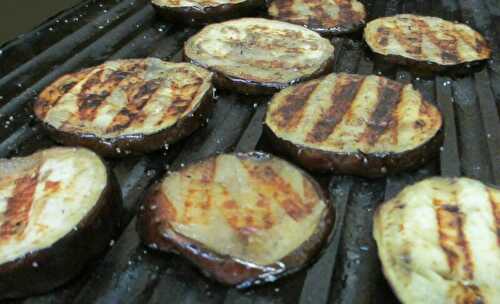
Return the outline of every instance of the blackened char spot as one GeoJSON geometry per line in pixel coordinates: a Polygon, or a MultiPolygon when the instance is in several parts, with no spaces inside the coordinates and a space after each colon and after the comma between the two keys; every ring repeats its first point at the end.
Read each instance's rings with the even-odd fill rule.
{"type": "Polygon", "coordinates": [[[393,81],[385,81],[381,79],[379,81],[378,92],[378,101],[367,125],[367,128],[362,136],[369,145],[374,145],[382,134],[388,129],[392,128],[396,122],[393,114],[401,98],[401,91],[403,87],[400,83],[393,81]]]}
{"type": "Polygon", "coordinates": [[[313,142],[323,142],[333,133],[336,127],[342,120],[345,115],[351,109],[351,105],[355,98],[365,78],[361,76],[351,76],[339,74],[336,80],[336,83],[334,91],[330,98],[331,98],[331,105],[329,109],[321,115],[321,117],[314,126],[311,131],[307,136],[308,141],[313,142]]]}
{"type": "Polygon", "coordinates": [[[316,81],[312,83],[301,84],[295,87],[285,98],[283,105],[279,107],[276,111],[271,114],[274,118],[280,128],[290,129],[297,126],[301,120],[303,116],[303,112],[308,99],[320,83],[316,81]]]}

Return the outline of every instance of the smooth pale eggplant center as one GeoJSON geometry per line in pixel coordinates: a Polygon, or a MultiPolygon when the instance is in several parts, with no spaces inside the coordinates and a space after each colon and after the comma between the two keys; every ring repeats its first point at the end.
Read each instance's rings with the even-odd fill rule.
{"type": "Polygon", "coordinates": [[[66,148],[53,148],[33,155],[26,158],[18,158],[10,160],[0,160],[0,264],[8,262],[32,252],[49,247],[72,231],[94,206],[98,200],[107,182],[107,175],[105,166],[97,155],[90,151],[84,149],[66,148]],[[28,167],[23,163],[29,163],[28,167]]]}

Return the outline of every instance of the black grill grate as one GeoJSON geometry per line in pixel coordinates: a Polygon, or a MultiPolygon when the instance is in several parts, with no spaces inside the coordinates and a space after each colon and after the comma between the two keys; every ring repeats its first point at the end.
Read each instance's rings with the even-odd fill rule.
{"type": "MultiPolygon", "coordinates": [[[[372,61],[360,38],[333,38],[336,49],[336,71],[366,74],[381,74],[400,81],[413,83],[427,99],[439,106],[445,117],[445,142],[440,159],[417,171],[377,180],[368,180],[352,177],[316,176],[328,189],[337,205],[337,228],[334,238],[322,257],[313,267],[272,284],[245,291],[225,288],[206,279],[181,258],[172,255],[152,252],[141,246],[135,230],[135,207],[145,189],[166,171],[218,152],[228,151],[271,150],[260,138],[266,98],[247,97],[226,93],[220,94],[215,111],[206,126],[187,139],[162,151],[141,157],[110,161],[122,187],[126,211],[122,218],[122,233],[102,259],[89,266],[86,272],[65,286],[49,294],[22,300],[10,301],[16,303],[270,303],[398,303],[382,275],[371,233],[372,216],[375,208],[382,200],[392,197],[405,185],[431,175],[467,176],[500,186],[500,125],[497,105],[500,101],[500,7],[496,0],[442,0],[438,1],[416,0],[367,1],[365,3],[371,18],[403,12],[437,16],[469,24],[485,35],[494,50],[493,57],[484,69],[461,79],[445,77],[419,78],[403,68],[372,61]]],[[[3,46],[0,53],[0,157],[29,154],[41,148],[55,145],[42,132],[33,119],[30,107],[32,100],[41,89],[64,73],[97,64],[107,59],[151,56],[180,61],[183,42],[197,30],[168,24],[156,19],[153,10],[145,0],[103,0],[85,2],[51,19],[31,32],[3,46]]]]}

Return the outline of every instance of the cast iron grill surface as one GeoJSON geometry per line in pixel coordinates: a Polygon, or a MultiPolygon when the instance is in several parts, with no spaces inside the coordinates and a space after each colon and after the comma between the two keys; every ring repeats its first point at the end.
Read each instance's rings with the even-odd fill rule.
{"type": "MultiPolygon", "coordinates": [[[[118,160],[107,160],[120,181],[126,211],[121,219],[121,234],[110,243],[109,250],[101,259],[90,264],[82,274],[66,285],[48,294],[4,303],[301,303],[398,303],[383,277],[371,233],[373,211],[382,201],[392,197],[406,185],[431,175],[472,177],[491,184],[500,185],[500,125],[497,105],[500,101],[500,8],[495,0],[444,0],[434,1],[412,0],[364,1],[370,19],[402,12],[436,16],[468,24],[484,34],[493,49],[493,57],[482,69],[464,77],[454,79],[446,76],[420,78],[404,68],[373,61],[360,37],[333,38],[336,49],[335,71],[365,74],[378,74],[403,82],[410,82],[442,110],[445,123],[445,141],[439,158],[419,170],[382,179],[370,180],[347,176],[315,175],[329,192],[336,205],[336,233],[321,258],[310,268],[271,284],[242,291],[221,286],[205,278],[181,257],[149,250],[141,244],[135,231],[135,210],[138,202],[149,185],[160,178],[165,172],[216,153],[233,151],[272,150],[261,138],[262,122],[268,97],[247,97],[219,91],[215,110],[205,126],[183,141],[152,154],[118,160]]],[[[198,30],[168,23],[157,19],[151,6],[145,0],[103,0],[85,2],[49,20],[34,30],[4,45],[0,50],[0,157],[30,154],[39,149],[55,145],[42,131],[32,115],[31,105],[38,92],[62,74],[95,65],[109,59],[152,56],[174,61],[181,61],[183,42],[198,30]]]]}

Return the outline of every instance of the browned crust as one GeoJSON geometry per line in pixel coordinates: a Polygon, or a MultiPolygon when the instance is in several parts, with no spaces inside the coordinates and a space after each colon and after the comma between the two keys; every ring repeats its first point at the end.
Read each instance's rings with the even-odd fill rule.
{"type": "Polygon", "coordinates": [[[171,22],[173,21],[189,25],[202,25],[210,23],[223,21],[237,18],[257,15],[259,9],[265,7],[265,0],[247,0],[242,2],[233,4],[222,4],[217,6],[205,7],[202,8],[190,6],[182,7],[174,7],[162,6],[152,3],[153,6],[157,14],[167,21],[171,22]]]}
{"type": "Polygon", "coordinates": [[[258,82],[230,76],[206,66],[199,62],[188,57],[184,51],[184,59],[186,61],[212,71],[214,74],[213,80],[216,87],[224,90],[231,91],[247,95],[271,95],[287,87],[298,83],[317,78],[323,75],[329,74],[333,70],[334,60],[334,54],[332,53],[330,57],[325,61],[321,67],[316,71],[310,75],[301,77],[285,83],[267,82],[258,82]]]}
{"type": "Polygon", "coordinates": [[[107,167],[107,182],[97,203],[79,223],[76,228],[55,243],[51,247],[36,251],[10,262],[0,265],[0,299],[24,297],[47,292],[63,284],[79,274],[88,262],[100,256],[109,245],[111,239],[117,235],[122,208],[122,201],[120,188],[113,173],[107,167]]]}
{"type": "MultiPolygon", "coordinates": [[[[309,23],[305,24],[301,22],[294,22],[294,20],[290,20],[284,16],[272,16],[269,14],[272,19],[288,22],[303,26],[320,34],[323,36],[328,37],[349,34],[356,32],[362,29],[366,23],[364,20],[359,22],[352,22],[353,18],[348,18],[351,16],[345,16],[349,19],[343,21],[345,22],[332,27],[326,27],[321,24],[321,19],[317,21],[317,18],[309,17],[309,23]]],[[[319,16],[323,13],[320,5],[316,8],[319,10],[317,12],[319,16]]],[[[279,2],[287,3],[292,2],[288,0],[281,0],[279,2]]],[[[277,3],[279,0],[275,0],[277,3]]],[[[366,11],[365,13],[365,19],[366,17],[366,11]]],[[[352,13],[352,10],[349,11],[352,13]]]]}
{"type": "MultiPolygon", "coordinates": [[[[314,179],[301,169],[296,168],[301,171],[305,178],[310,181],[321,199],[326,203],[326,208],[320,223],[310,239],[305,242],[297,249],[281,260],[279,264],[267,265],[266,269],[250,265],[226,255],[220,255],[205,247],[198,242],[181,235],[168,228],[168,223],[160,214],[169,214],[170,210],[160,211],[160,207],[169,205],[158,203],[165,199],[160,189],[161,181],[152,186],[142,204],[138,216],[137,230],[142,240],[147,246],[169,252],[173,252],[185,257],[200,269],[204,274],[225,285],[237,285],[240,289],[264,283],[298,271],[314,261],[319,255],[324,245],[331,237],[333,230],[335,212],[333,205],[324,191],[314,179]],[[151,209],[153,205],[157,206],[151,209]]],[[[251,153],[237,154],[240,158],[267,159],[272,156],[264,153],[252,152],[251,153]]]]}
{"type": "Polygon", "coordinates": [[[120,157],[141,154],[151,152],[159,149],[166,144],[174,143],[192,133],[202,125],[211,112],[214,106],[213,95],[213,88],[211,87],[193,111],[177,121],[175,124],[156,133],[147,135],[141,134],[133,134],[110,138],[102,138],[90,133],[76,133],[68,132],[57,129],[45,122],[41,121],[43,126],[48,133],[55,141],[68,146],[81,146],[86,147],[105,157],[120,157]]]}
{"type": "Polygon", "coordinates": [[[381,153],[365,154],[360,152],[354,153],[341,153],[322,150],[295,144],[276,136],[272,130],[266,125],[264,125],[264,134],[269,142],[271,147],[281,154],[287,156],[308,170],[319,172],[332,172],[336,174],[344,174],[361,176],[371,178],[376,178],[404,171],[418,168],[437,156],[440,148],[443,142],[443,132],[441,130],[432,138],[415,149],[401,153],[381,153]]]}

